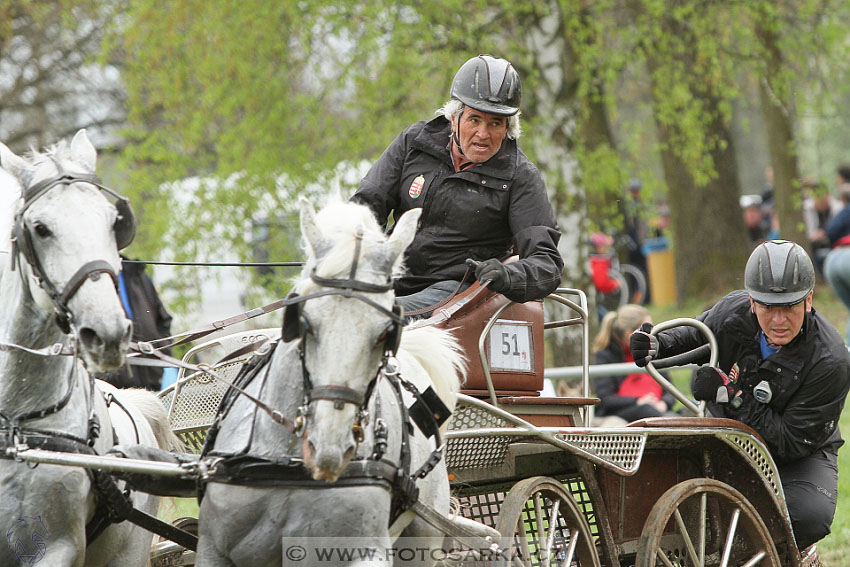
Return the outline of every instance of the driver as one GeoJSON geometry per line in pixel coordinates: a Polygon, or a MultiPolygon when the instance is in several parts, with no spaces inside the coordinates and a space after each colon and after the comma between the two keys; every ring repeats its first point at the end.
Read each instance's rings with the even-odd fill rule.
{"type": "MultiPolygon", "coordinates": [[[[719,347],[717,368],[703,366],[697,370],[692,386],[694,397],[707,402],[707,415],[739,420],[759,433],[766,443],[777,465],[798,548],[802,550],[829,534],[837,502],[837,451],[843,443],[837,424],[850,386],[850,355],[839,332],[812,306],[815,271],[811,260],[802,247],[790,241],[776,240],[762,243],[752,252],[745,269],[745,290],[734,291],[723,298],[699,317],[716,335],[719,347]]],[[[630,347],[636,363],[643,367],[651,360],[689,351],[708,341],[694,327],[679,327],[650,336],[648,326],[631,334],[630,347]]]]}
{"type": "Polygon", "coordinates": [[[351,200],[369,206],[384,226],[391,213],[395,219],[410,208],[423,208],[416,236],[405,254],[406,274],[395,282],[396,296],[406,312],[435,305],[470,285],[464,280],[469,262],[480,282],[491,281],[490,288],[517,302],[543,298],[558,288],[564,263],[557,248],[560,236],[542,176],[518,146],[521,87],[519,75],[507,60],[483,54],[464,63],[454,77],[449,100],[431,121],[420,121],[407,128],[394,140],[368,172],[351,200]],[[520,260],[506,265],[501,262],[510,255],[513,246],[520,260]]]}

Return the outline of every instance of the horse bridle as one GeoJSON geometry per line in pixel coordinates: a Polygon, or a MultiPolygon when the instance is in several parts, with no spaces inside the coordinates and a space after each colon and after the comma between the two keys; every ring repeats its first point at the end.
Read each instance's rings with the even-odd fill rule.
{"type": "Polygon", "coordinates": [[[36,201],[57,185],[68,185],[79,182],[89,183],[115,198],[118,217],[114,227],[118,249],[122,249],[131,243],[135,232],[134,218],[128,199],[103,185],[99,177],[91,174],[65,173],[59,163],[53,160],[58,172],[57,176],[43,180],[23,191],[24,206],[15,214],[12,238],[11,269],[15,271],[19,252],[31,267],[40,287],[47,293],[55,307],[57,324],[66,334],[70,332],[70,325],[72,314],[67,304],[87,279],[95,281],[103,274],[108,274],[117,290],[118,284],[118,276],[113,266],[104,260],[93,260],[86,263],[78,269],[61,290],[49,279],[38,256],[35,252],[30,231],[24,219],[24,214],[36,201]]]}
{"type": "Polygon", "coordinates": [[[287,304],[284,311],[283,342],[289,342],[297,338],[302,340],[299,346],[299,357],[301,361],[304,399],[296,417],[297,434],[303,433],[310,410],[311,401],[324,400],[333,402],[335,409],[340,410],[348,403],[357,406],[358,415],[354,426],[355,436],[359,443],[362,439],[362,424],[366,415],[366,407],[379,377],[386,366],[390,356],[397,352],[404,318],[402,307],[395,302],[391,311],[362,293],[383,293],[392,290],[392,280],[388,277],[385,283],[377,284],[356,280],[356,270],[360,256],[362,235],[357,233],[355,243],[354,257],[348,278],[326,278],[317,275],[315,266],[309,276],[313,282],[328,289],[303,295],[291,294],[287,297],[287,304]],[[303,340],[309,328],[301,312],[301,305],[308,300],[329,295],[336,295],[361,301],[386,315],[393,323],[392,328],[386,333],[382,361],[363,393],[349,387],[335,384],[315,386],[312,382],[306,364],[303,340]]]}

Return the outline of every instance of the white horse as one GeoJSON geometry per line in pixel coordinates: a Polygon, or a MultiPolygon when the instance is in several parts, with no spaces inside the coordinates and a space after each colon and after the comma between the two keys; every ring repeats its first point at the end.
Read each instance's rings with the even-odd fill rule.
{"type": "MultiPolygon", "coordinates": [[[[105,383],[95,383],[88,374],[116,368],[123,364],[131,333],[131,323],[125,316],[115,283],[120,264],[118,250],[133,238],[133,217],[126,201],[111,202],[115,195],[94,178],[96,151],[83,130],[72,139],[22,159],[0,143],[0,342],[0,473],[0,555],[0,566],[40,564],[59,567],[136,566],[146,565],[152,534],[127,522],[111,524],[87,545],[87,525],[94,537],[94,525],[104,514],[93,486],[93,475],[85,469],[42,464],[35,467],[6,458],[6,448],[17,445],[82,453],[107,451],[116,441],[167,447],[171,437],[164,408],[152,392],[118,390],[105,383]],[[65,345],[56,351],[74,349],[76,355],[47,354],[51,345],[65,345]],[[113,397],[108,408],[104,393],[113,397]]],[[[155,514],[159,499],[135,492],[131,498],[137,509],[155,514]]]]}
{"type": "MultiPolygon", "coordinates": [[[[241,384],[247,395],[235,394],[223,403],[219,427],[211,432],[205,455],[226,458],[216,467],[201,504],[197,563],[198,567],[274,566],[301,561],[308,565],[320,563],[315,553],[338,553],[321,561],[322,565],[347,564],[346,555],[376,552],[376,560],[400,535],[421,537],[429,549],[439,549],[443,534],[397,504],[408,495],[391,486],[398,470],[404,482],[418,471],[432,454],[434,439],[428,439],[417,426],[409,430],[409,465],[405,467],[402,446],[407,428],[391,379],[395,370],[421,392],[432,386],[449,409],[453,409],[465,365],[450,334],[432,327],[404,333],[397,355],[393,356],[402,317],[395,309],[391,281],[414,234],[420,210],[412,210],[399,219],[391,236],[386,238],[368,208],[350,203],[329,205],[317,215],[309,203],[301,199],[301,224],[308,259],[284,315],[284,339],[258,368],[254,378],[241,384]],[[248,397],[261,399],[265,409],[248,397]]],[[[449,483],[443,460],[417,483],[419,500],[447,516],[450,502],[449,483]]],[[[415,401],[407,390],[401,392],[406,407],[415,401]]]]}

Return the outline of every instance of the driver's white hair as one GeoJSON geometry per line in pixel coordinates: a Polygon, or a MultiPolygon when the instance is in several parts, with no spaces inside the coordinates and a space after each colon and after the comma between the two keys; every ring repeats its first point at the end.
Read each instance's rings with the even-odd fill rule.
{"type": "MultiPolygon", "coordinates": [[[[460,100],[455,99],[451,99],[440,108],[435,111],[435,115],[441,115],[450,120],[453,115],[458,120],[465,106],[460,100]]],[[[521,134],[521,125],[520,120],[521,110],[514,115],[507,117],[507,138],[517,140],[521,134]]]]}

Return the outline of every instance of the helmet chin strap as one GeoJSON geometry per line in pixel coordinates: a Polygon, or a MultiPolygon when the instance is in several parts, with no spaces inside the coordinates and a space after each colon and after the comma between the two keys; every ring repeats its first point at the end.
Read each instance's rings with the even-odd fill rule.
{"type": "Polygon", "coordinates": [[[459,138],[458,134],[460,127],[461,119],[463,115],[464,110],[462,107],[461,111],[456,120],[456,128],[452,132],[453,140],[457,147],[460,154],[465,157],[465,153],[463,151],[459,138]]]}

